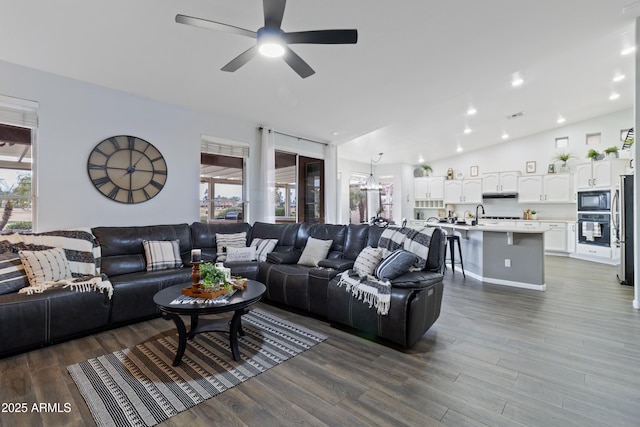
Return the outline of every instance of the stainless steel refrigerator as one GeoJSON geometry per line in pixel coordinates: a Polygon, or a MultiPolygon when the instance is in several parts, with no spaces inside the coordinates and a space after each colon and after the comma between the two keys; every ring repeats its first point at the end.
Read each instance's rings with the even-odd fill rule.
{"type": "Polygon", "coordinates": [[[633,175],[621,175],[619,190],[616,190],[616,194],[614,202],[614,224],[616,232],[616,244],[620,249],[620,262],[617,276],[620,283],[624,285],[634,285],[634,252],[633,243],[634,239],[633,216],[633,199],[634,195],[633,188],[633,175]]]}

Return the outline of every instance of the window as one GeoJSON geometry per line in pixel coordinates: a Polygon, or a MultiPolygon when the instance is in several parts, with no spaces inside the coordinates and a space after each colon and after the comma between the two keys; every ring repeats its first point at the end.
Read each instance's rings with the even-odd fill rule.
{"type": "Polygon", "coordinates": [[[290,222],[296,222],[297,218],[297,155],[280,151],[275,151],[275,175],[276,187],[275,198],[275,217],[277,223],[290,222]]]}
{"type": "Polygon", "coordinates": [[[570,138],[566,137],[555,138],[555,145],[557,149],[560,148],[565,148],[569,146],[569,139],[570,138]]]}
{"type": "MultiPolygon", "coordinates": [[[[350,176],[349,185],[349,211],[350,209],[349,219],[350,223],[367,223],[379,213],[372,211],[374,204],[368,203],[368,197],[372,192],[363,190],[367,180],[367,176],[355,174],[350,176]]],[[[392,223],[393,221],[393,176],[383,176],[379,178],[380,191],[379,193],[379,204],[375,206],[380,206],[380,216],[392,223]]]]}
{"type": "Polygon", "coordinates": [[[594,133],[590,134],[586,134],[586,145],[596,145],[600,143],[601,141],[601,133],[594,133]]]}
{"type": "Polygon", "coordinates": [[[243,222],[245,218],[244,202],[245,198],[244,178],[245,160],[248,155],[248,148],[243,146],[226,145],[203,139],[201,147],[200,186],[199,198],[201,222],[243,222]]]}
{"type": "Polygon", "coordinates": [[[28,101],[15,100],[11,98],[0,96],[0,228],[3,232],[17,230],[33,230],[32,148],[37,124],[37,117],[36,104],[28,101]]]}

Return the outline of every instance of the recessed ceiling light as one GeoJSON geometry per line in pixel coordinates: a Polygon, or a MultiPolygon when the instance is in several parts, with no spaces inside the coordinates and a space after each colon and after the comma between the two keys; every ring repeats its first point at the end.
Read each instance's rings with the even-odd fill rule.
{"type": "Polygon", "coordinates": [[[458,152],[462,152],[463,150],[463,148],[459,145],[456,150],[458,152]]]}
{"type": "Polygon", "coordinates": [[[474,107],[470,107],[467,111],[467,114],[470,115],[474,115],[478,112],[477,111],[474,107]]]}
{"type": "Polygon", "coordinates": [[[421,154],[418,159],[419,164],[420,163],[424,163],[424,161],[425,161],[423,156],[421,154]]]}
{"type": "Polygon", "coordinates": [[[501,139],[508,139],[509,137],[509,135],[505,132],[504,132],[501,137],[503,138],[501,139]]]}
{"type": "Polygon", "coordinates": [[[609,98],[611,100],[615,100],[619,98],[621,96],[617,93],[612,93],[609,98]]]}
{"type": "Polygon", "coordinates": [[[336,131],[332,131],[334,132],[331,132],[331,136],[338,136],[339,134],[340,133],[336,131]]]}
{"type": "Polygon", "coordinates": [[[468,127],[467,127],[464,129],[464,133],[467,134],[471,133],[471,129],[468,127]]]}
{"type": "Polygon", "coordinates": [[[619,74],[615,76],[614,75],[613,82],[619,82],[625,79],[625,75],[621,74],[619,74]]]}
{"type": "Polygon", "coordinates": [[[522,85],[524,81],[521,77],[515,77],[512,81],[512,83],[511,83],[513,87],[517,87],[522,85]]]}
{"type": "Polygon", "coordinates": [[[621,51],[621,55],[628,55],[634,52],[635,52],[636,48],[635,46],[630,46],[632,47],[628,47],[621,51]]]}
{"type": "Polygon", "coordinates": [[[557,119],[557,123],[560,124],[565,122],[567,120],[563,117],[561,116],[557,119]]]}

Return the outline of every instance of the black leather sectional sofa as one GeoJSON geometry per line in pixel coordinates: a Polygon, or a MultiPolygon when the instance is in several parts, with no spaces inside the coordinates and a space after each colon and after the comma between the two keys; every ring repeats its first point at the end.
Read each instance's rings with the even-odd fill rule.
{"type": "Polygon", "coordinates": [[[101,249],[101,272],[107,275],[114,288],[112,298],[97,292],[76,292],[65,289],[51,289],[41,294],[29,295],[14,293],[0,295],[0,357],[55,343],[107,329],[155,317],[161,314],[152,299],[155,293],[166,287],[191,281],[190,255],[193,248],[201,248],[203,261],[215,261],[217,252],[216,233],[223,234],[246,232],[248,246],[254,238],[277,239],[278,243],[265,262],[252,261],[224,263],[234,274],[261,281],[268,287],[264,300],[310,314],[384,339],[403,347],[412,347],[439,316],[443,290],[442,273],[446,235],[439,229],[433,229],[429,245],[429,256],[424,270],[405,273],[392,281],[391,306],[388,315],[378,315],[376,309],[358,300],[343,287],[336,286],[339,273],[352,267],[361,250],[368,246],[376,247],[384,229],[370,225],[286,224],[246,223],[180,224],[124,227],[96,227],[91,230],[101,249]],[[184,266],[179,268],[147,272],[143,240],[179,240],[179,250],[184,266]],[[316,268],[296,264],[309,237],[333,241],[328,255],[316,268]]]}

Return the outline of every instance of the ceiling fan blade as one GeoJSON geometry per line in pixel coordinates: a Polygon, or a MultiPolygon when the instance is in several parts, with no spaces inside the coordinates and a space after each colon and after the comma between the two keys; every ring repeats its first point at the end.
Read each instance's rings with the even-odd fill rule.
{"type": "Polygon", "coordinates": [[[280,29],[284,13],[286,2],[286,0],[263,0],[264,15],[266,28],[275,28],[280,29]]]}
{"type": "Polygon", "coordinates": [[[305,61],[288,47],[285,47],[285,54],[283,58],[288,65],[297,73],[299,74],[301,78],[305,78],[310,76],[314,74],[315,72],[305,61]]]}
{"type": "Polygon", "coordinates": [[[284,33],[284,40],[289,44],[301,43],[318,44],[353,44],[357,43],[358,37],[358,32],[354,29],[345,29],[341,30],[320,30],[284,33]]]}
{"type": "Polygon", "coordinates": [[[184,15],[178,14],[175,19],[176,22],[197,27],[228,32],[245,36],[255,38],[257,37],[257,33],[246,29],[213,21],[203,19],[184,15]]]}
{"type": "Polygon", "coordinates": [[[258,51],[258,47],[259,46],[255,45],[239,55],[227,64],[220,70],[228,72],[233,72],[240,68],[240,67],[244,65],[255,56],[257,55],[258,51]]]}

